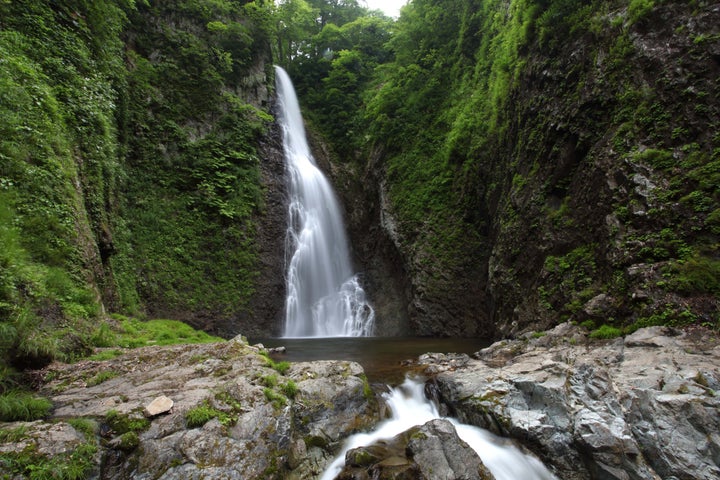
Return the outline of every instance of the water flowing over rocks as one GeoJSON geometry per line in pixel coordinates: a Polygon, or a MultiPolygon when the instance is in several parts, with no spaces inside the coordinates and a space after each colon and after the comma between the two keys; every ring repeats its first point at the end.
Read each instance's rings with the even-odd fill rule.
{"type": "Polygon", "coordinates": [[[520,441],[534,452],[561,478],[567,480],[604,479],[720,479],[720,396],[720,344],[715,336],[702,329],[681,331],[665,327],[652,327],[639,330],[627,337],[603,342],[588,342],[583,329],[565,323],[548,332],[530,335],[518,340],[498,342],[475,354],[475,359],[460,355],[425,355],[418,361],[434,376],[428,388],[448,412],[462,421],[520,441]]]}
{"type": "Polygon", "coordinates": [[[451,422],[444,419],[436,419],[408,430],[387,441],[379,441],[369,446],[353,449],[347,452],[345,459],[346,466],[336,478],[340,480],[383,479],[415,479],[452,480],[456,479],[473,480],[495,480],[493,476],[473,449],[459,437],[451,422]]]}
{"type": "MultiPolygon", "coordinates": [[[[93,476],[102,479],[186,479],[213,478],[238,479],[315,479],[331,459],[340,441],[352,433],[369,428],[379,420],[379,408],[358,363],[339,361],[321,361],[291,364],[287,370],[268,360],[263,346],[250,346],[240,337],[224,343],[140,348],[108,361],[84,361],[70,365],[52,364],[45,372],[46,383],[43,390],[55,406],[50,421],[25,424],[26,441],[2,444],[2,452],[20,452],[30,443],[36,444],[38,452],[53,446],[66,450],[83,441],[83,436],[65,422],[82,416],[98,425],[96,440],[100,447],[93,476]],[[161,395],[172,401],[172,408],[151,418],[144,418],[144,408],[161,395]],[[193,421],[192,412],[210,412],[204,422],[193,421]],[[123,434],[128,424],[137,435],[136,440],[123,434]],[[112,372],[105,381],[95,384],[100,372],[112,372]]],[[[16,429],[21,423],[2,426],[16,429]]]]}

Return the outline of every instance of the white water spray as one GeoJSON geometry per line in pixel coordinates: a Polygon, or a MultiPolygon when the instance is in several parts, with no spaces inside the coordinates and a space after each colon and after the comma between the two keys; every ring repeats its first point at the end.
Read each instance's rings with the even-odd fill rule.
{"type": "Polygon", "coordinates": [[[279,119],[283,132],[283,141],[289,184],[289,219],[286,242],[287,275],[286,279],[287,289],[285,327],[283,337],[295,337],[371,336],[373,332],[374,312],[365,297],[365,293],[351,268],[348,244],[339,206],[329,182],[316,165],[308,145],[300,109],[291,79],[281,67],[275,67],[279,109],[279,119]]]}
{"type": "MultiPolygon", "coordinates": [[[[400,387],[391,389],[389,393],[384,395],[392,414],[391,418],[380,423],[374,432],[353,435],[347,439],[341,452],[325,471],[320,480],[333,480],[341,471],[344,465],[345,453],[351,449],[369,445],[378,440],[391,438],[415,426],[422,425],[434,419],[441,418],[435,406],[425,397],[423,383],[407,378],[400,387]]],[[[454,424],[459,437],[474,449],[497,480],[559,480],[539,460],[522,452],[516,447],[483,429],[461,423],[454,418],[446,418],[454,424]]]]}

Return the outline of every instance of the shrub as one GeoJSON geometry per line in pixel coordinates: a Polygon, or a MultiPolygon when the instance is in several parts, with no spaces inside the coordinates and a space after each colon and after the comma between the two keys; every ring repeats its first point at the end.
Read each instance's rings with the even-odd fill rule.
{"type": "Polygon", "coordinates": [[[224,426],[231,422],[231,418],[228,414],[210,406],[208,402],[202,404],[187,411],[185,417],[188,428],[197,428],[202,426],[213,418],[217,418],[224,426]]]}
{"type": "Polygon", "coordinates": [[[590,333],[590,338],[599,339],[609,339],[616,338],[622,335],[622,331],[618,328],[607,325],[602,325],[601,327],[595,330],[590,333]]]}
{"type": "Polygon", "coordinates": [[[52,403],[48,400],[44,398],[35,396],[28,392],[14,391],[10,391],[0,395],[0,421],[32,421],[44,418],[48,414],[52,407],[52,403]]]}

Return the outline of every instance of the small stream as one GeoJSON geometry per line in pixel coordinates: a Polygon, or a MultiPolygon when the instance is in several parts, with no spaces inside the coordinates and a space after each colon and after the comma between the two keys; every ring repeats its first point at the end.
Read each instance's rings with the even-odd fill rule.
{"type": "MultiPolygon", "coordinates": [[[[447,353],[473,353],[490,344],[489,340],[473,339],[386,337],[337,337],[333,338],[305,338],[299,339],[279,338],[253,339],[250,343],[262,343],[266,348],[286,346],[286,353],[272,355],[274,359],[295,362],[325,360],[343,360],[356,361],[362,365],[371,384],[388,384],[390,388],[383,396],[392,414],[390,418],[380,422],[372,432],[362,433],[351,436],[345,441],[342,449],[324,473],[320,480],[332,480],[343,467],[345,454],[349,449],[367,445],[382,439],[388,439],[410,428],[441,417],[435,405],[425,397],[422,381],[408,377],[408,367],[404,361],[417,359],[419,355],[430,352],[447,353]]],[[[462,423],[452,418],[447,418],[454,424],[459,437],[474,449],[497,480],[558,480],[538,459],[524,453],[509,441],[480,428],[462,423]]]]}

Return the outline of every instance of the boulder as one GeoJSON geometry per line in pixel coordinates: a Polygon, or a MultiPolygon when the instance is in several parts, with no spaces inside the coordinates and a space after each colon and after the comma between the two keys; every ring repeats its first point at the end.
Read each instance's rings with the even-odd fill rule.
{"type": "Polygon", "coordinates": [[[538,338],[499,342],[479,352],[466,365],[446,370],[442,361],[436,366],[432,357],[424,358],[429,371],[440,371],[431,381],[436,396],[448,412],[463,421],[518,440],[537,454],[558,477],[566,480],[613,479],[720,479],[720,397],[716,394],[720,376],[720,348],[717,337],[708,332],[684,331],[655,327],[640,330],[624,339],[587,343],[582,329],[564,324],[538,338]]]}
{"type": "Polygon", "coordinates": [[[345,458],[345,467],[336,478],[340,480],[359,479],[389,480],[393,479],[424,480],[491,480],[495,478],[485,466],[477,453],[460,438],[451,422],[443,419],[436,419],[410,429],[386,441],[378,441],[368,446],[355,448],[348,451],[345,458]]]}
{"type": "Polygon", "coordinates": [[[143,413],[147,417],[153,417],[165,413],[169,412],[172,408],[174,404],[173,400],[163,395],[156,398],[149,404],[145,408],[143,413]]]}

